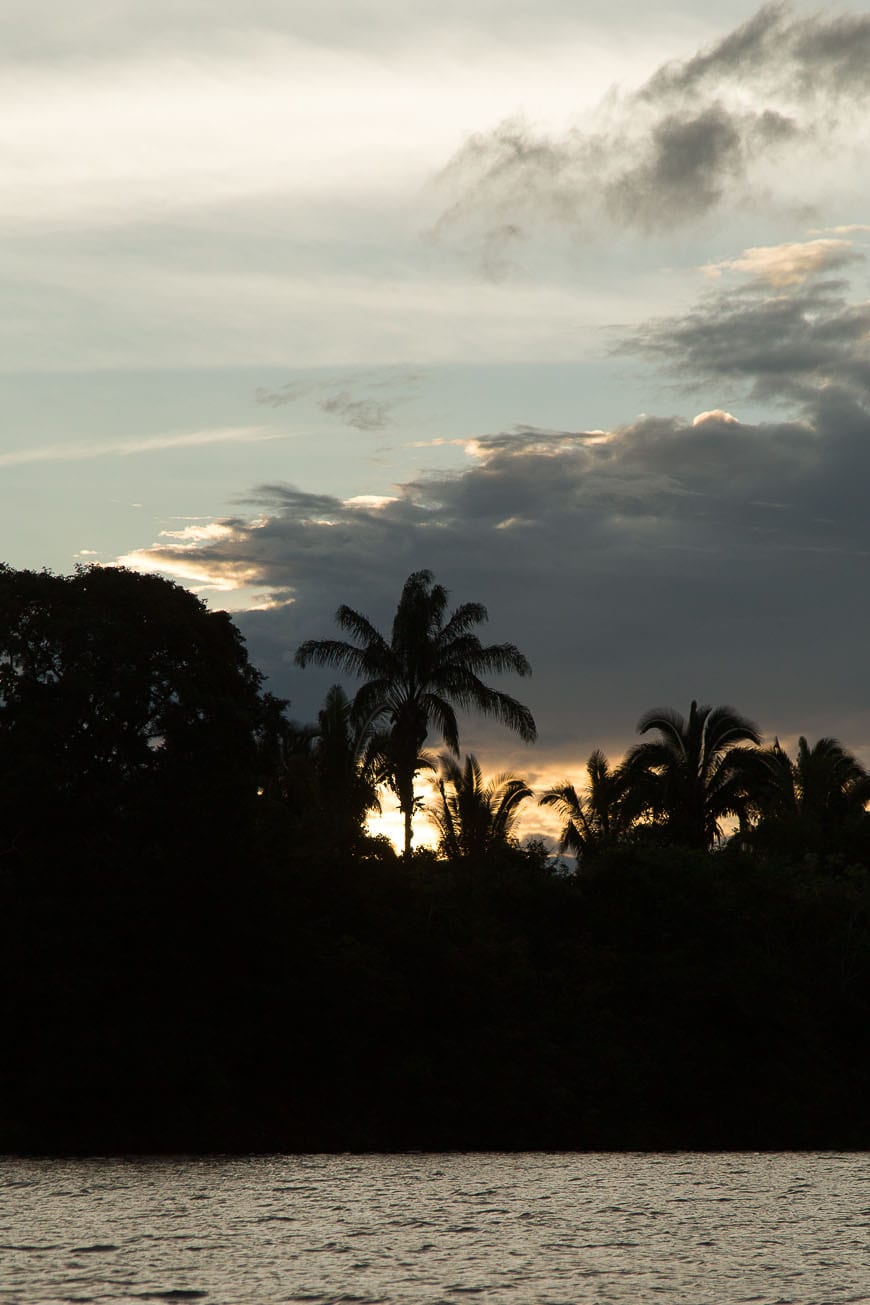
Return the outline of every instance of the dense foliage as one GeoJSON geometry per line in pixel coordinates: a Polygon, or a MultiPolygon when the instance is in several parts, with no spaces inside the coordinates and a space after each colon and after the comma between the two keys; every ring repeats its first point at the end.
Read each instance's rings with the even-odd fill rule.
{"type": "MultiPolygon", "coordinates": [[[[333,692],[314,726],[297,726],[263,689],[232,623],[169,582],[120,571],[83,570],[68,578],[0,571],[0,907],[3,1047],[0,1056],[0,1149],[44,1152],[456,1148],[862,1148],[870,1144],[870,850],[862,768],[831,740],[802,745],[794,762],[775,744],[741,770],[742,829],[724,849],[693,846],[648,777],[630,809],[626,772],[597,755],[590,788],[553,802],[576,834],[577,873],[510,837],[511,785],[486,785],[475,763],[444,769],[445,841],[442,852],[404,855],[365,835],[363,819],[374,798],[366,738],[343,695],[333,692]]],[[[718,767],[734,741],[724,740],[707,773],[726,782],[718,767]]]]}

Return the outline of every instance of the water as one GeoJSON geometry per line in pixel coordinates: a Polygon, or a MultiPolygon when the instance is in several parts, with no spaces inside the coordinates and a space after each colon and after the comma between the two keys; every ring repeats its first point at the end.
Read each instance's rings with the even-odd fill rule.
{"type": "Polygon", "coordinates": [[[141,1160],[0,1160],[0,1302],[203,1301],[231,1305],[302,1302],[460,1303],[466,1296],[506,1305],[568,1305],[662,1301],[664,1305],[817,1305],[870,1300],[870,1184],[865,1154],[783,1154],[325,1156],[141,1160]]]}

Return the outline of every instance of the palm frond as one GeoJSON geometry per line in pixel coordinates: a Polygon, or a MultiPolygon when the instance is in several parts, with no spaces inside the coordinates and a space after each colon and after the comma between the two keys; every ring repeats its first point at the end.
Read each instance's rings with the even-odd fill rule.
{"type": "Polygon", "coordinates": [[[438,676],[439,689],[444,695],[449,697],[463,710],[476,711],[485,716],[493,717],[517,734],[525,742],[534,742],[537,736],[537,730],[531,710],[509,695],[488,686],[475,675],[462,668],[452,667],[447,674],[438,676]]]}
{"type": "Polygon", "coordinates": [[[437,641],[440,648],[445,649],[452,645],[462,636],[466,635],[473,626],[488,622],[488,610],[482,603],[468,602],[456,608],[438,634],[437,641]]]}
{"type": "Polygon", "coordinates": [[[422,700],[423,709],[436,727],[441,735],[448,749],[456,756],[459,752],[459,735],[458,722],[452,705],[445,697],[434,693],[427,693],[422,700]]]}
{"type": "Polygon", "coordinates": [[[386,651],[389,646],[380,631],[362,614],[346,605],[341,605],[337,610],[335,616],[336,624],[342,629],[353,635],[361,645],[381,646],[386,651]]]}
{"type": "Polygon", "coordinates": [[[507,643],[483,646],[475,635],[466,634],[452,640],[450,644],[444,646],[442,664],[446,666],[457,665],[475,674],[488,673],[492,674],[515,673],[521,676],[531,675],[531,666],[527,659],[515,645],[507,643]]]}
{"type": "Polygon", "coordinates": [[[717,753],[737,743],[748,742],[759,745],[761,741],[761,734],[756,724],[729,706],[720,706],[710,711],[706,721],[705,736],[706,749],[710,753],[717,753]]]}
{"type": "Polygon", "coordinates": [[[365,673],[365,652],[343,641],[326,639],[328,640],[307,640],[300,645],[294,657],[295,664],[303,668],[310,664],[344,670],[353,675],[359,676],[365,673]]]}
{"type": "Polygon", "coordinates": [[[637,732],[641,734],[647,733],[651,730],[656,729],[665,737],[680,754],[685,754],[685,747],[686,721],[680,713],[670,708],[653,708],[641,717],[637,726],[637,732]]]}

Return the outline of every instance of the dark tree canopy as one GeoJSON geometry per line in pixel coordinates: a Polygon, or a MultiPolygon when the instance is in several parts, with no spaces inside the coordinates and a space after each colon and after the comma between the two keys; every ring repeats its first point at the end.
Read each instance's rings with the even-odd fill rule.
{"type": "Polygon", "coordinates": [[[656,708],[646,713],[638,723],[638,733],[657,732],[658,740],[636,744],[628,753],[624,765],[628,801],[638,815],[645,813],[662,822],[671,842],[699,850],[710,847],[720,835],[722,819],[731,816],[744,820],[750,801],[750,791],[754,778],[754,753],[743,744],[759,745],[761,737],[757,725],[728,706],[711,707],[692,701],[688,718],[670,708],[656,708]]]}
{"type": "Polygon", "coordinates": [[[356,714],[340,689],[331,690],[315,725],[294,726],[281,701],[263,692],[232,621],[171,582],[120,570],[82,569],[70,577],[0,569],[0,1151],[62,1155],[435,1149],[867,1149],[870,1093],[870,821],[866,770],[834,739],[799,743],[797,757],[757,747],[757,730],[730,708],[650,711],[640,729],[652,735],[615,768],[594,752],[582,793],[567,783],[547,794],[583,873],[513,843],[510,823],[529,791],[516,775],[485,781],[474,758],[443,757],[440,850],[400,858],[360,832],[376,776],[412,777],[430,724],[456,744],[454,707],[477,706],[534,733],[528,710],[490,689],[480,674],[527,665],[512,644],[484,649],[470,630],[486,613],[472,603],[447,616],[445,592],[422,572],[406,584],[390,642],[349,608],[339,618],[356,642],[304,645],[304,654],[360,672],[356,714]],[[725,815],[741,817],[741,837],[714,853],[705,850],[725,815]]]}
{"type": "Polygon", "coordinates": [[[256,791],[256,743],[262,716],[259,673],[248,663],[243,638],[226,613],[209,611],[193,594],[168,580],[119,568],[80,568],[69,577],[0,568],[0,840],[6,844],[40,830],[47,817],[80,825],[101,817],[106,823],[134,806],[140,814],[163,803],[176,812],[185,805],[192,815],[204,803],[230,820],[234,809],[256,791]]]}

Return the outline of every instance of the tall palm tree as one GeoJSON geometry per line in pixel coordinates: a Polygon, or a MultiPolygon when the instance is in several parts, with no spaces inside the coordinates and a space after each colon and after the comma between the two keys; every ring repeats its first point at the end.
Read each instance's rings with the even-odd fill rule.
{"type": "Polygon", "coordinates": [[[560,852],[572,852],[579,861],[589,858],[624,837],[631,825],[632,819],[625,802],[627,783],[623,766],[611,767],[606,756],[600,749],[595,749],[587,761],[587,787],[580,795],[574,785],[567,781],[548,790],[540,799],[542,805],[554,807],[563,821],[560,839],[560,852]]]}
{"type": "Polygon", "coordinates": [[[757,726],[728,706],[700,706],[692,700],[688,719],[670,708],[655,708],[640,719],[637,732],[644,734],[655,729],[659,739],[637,744],[626,755],[627,808],[636,815],[645,814],[663,822],[669,840],[691,848],[706,849],[721,835],[721,820],[732,815],[745,822],[753,788],[755,751],[739,745],[761,743],[757,726]]]}
{"type": "Polygon", "coordinates": [[[533,794],[524,779],[505,771],[484,784],[481,768],[474,754],[466,754],[464,768],[448,753],[441,755],[441,774],[437,785],[440,796],[440,806],[431,814],[440,834],[439,846],[444,855],[456,859],[477,856],[509,844],[518,817],[520,804],[533,794]]]}
{"type": "Polygon", "coordinates": [[[460,753],[456,709],[475,710],[498,719],[529,743],[537,736],[531,711],[510,696],[485,684],[480,676],[486,673],[530,673],[529,663],[513,644],[483,646],[472,628],[488,619],[486,608],[480,603],[464,603],[447,615],[448,593],[427,570],[415,572],[405,582],[395,615],[389,642],[364,615],[344,605],[336,612],[336,623],[356,640],[307,640],[297,650],[295,662],[303,667],[310,663],[337,667],[364,680],[352,703],[355,716],[385,730],[390,737],[393,784],[404,816],[406,853],[411,852],[414,785],[420,751],[433,724],[453,755],[460,753]]]}

